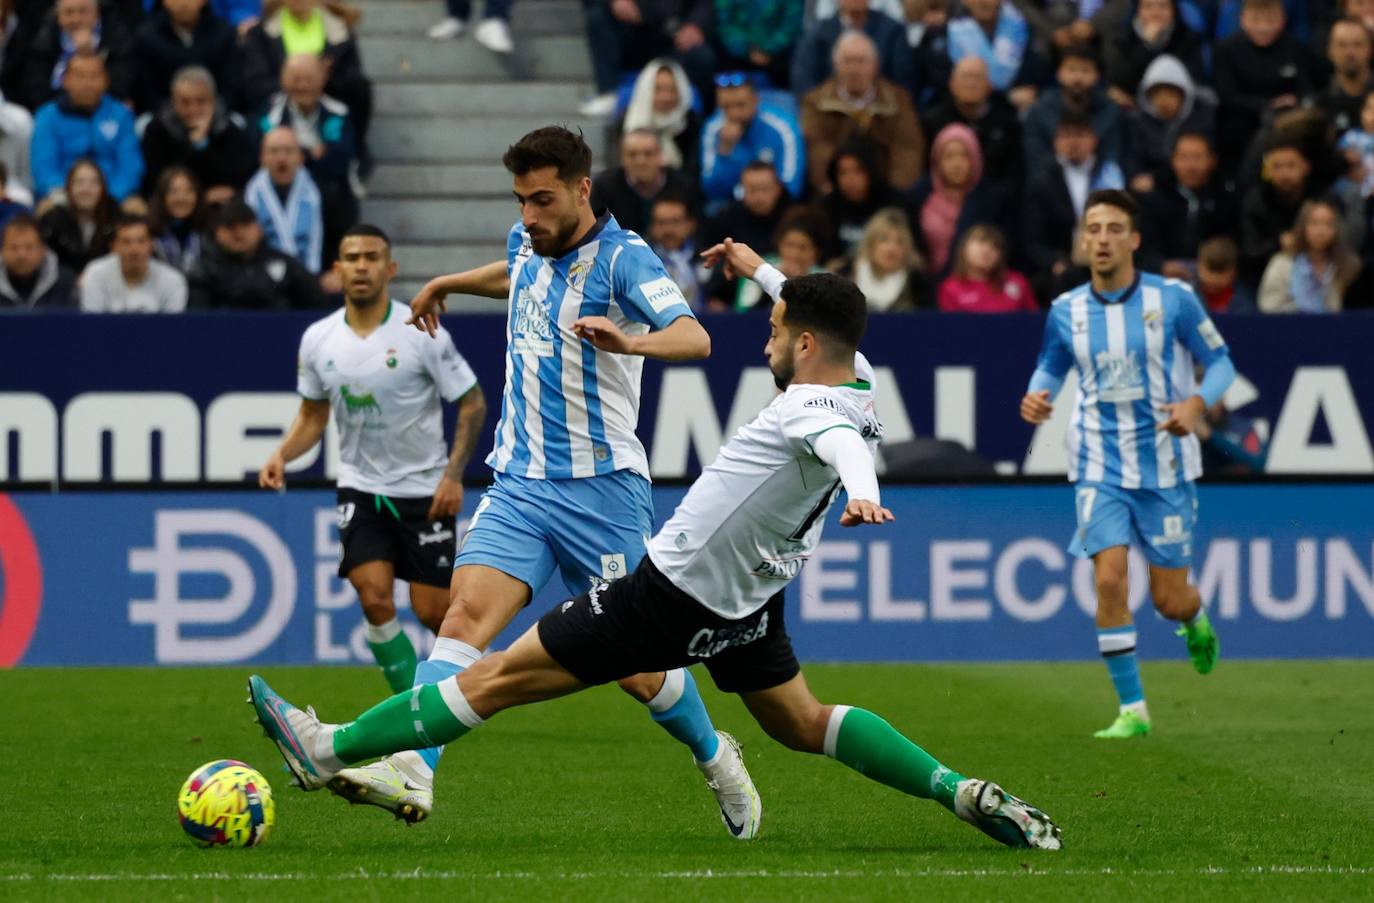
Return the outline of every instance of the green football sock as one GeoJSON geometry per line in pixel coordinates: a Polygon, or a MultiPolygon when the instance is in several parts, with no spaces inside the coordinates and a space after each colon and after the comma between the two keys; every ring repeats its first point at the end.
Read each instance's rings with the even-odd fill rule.
{"type": "Polygon", "coordinates": [[[470,729],[459,720],[443,697],[439,685],[424,685],[393,696],[369,709],[354,721],[336,730],[333,736],[334,753],[345,763],[353,763],[408,749],[422,749],[446,744],[466,734],[470,729]]]}
{"type": "Polygon", "coordinates": [[[965,777],[946,768],[921,748],[913,743],[880,717],[863,709],[836,706],[828,732],[825,753],[869,778],[911,795],[937,801],[953,812],[956,786],[965,777]]]}
{"type": "Polygon", "coordinates": [[[393,694],[409,689],[413,684],[417,661],[417,654],[411,641],[396,619],[381,625],[367,625],[367,643],[393,694]]]}

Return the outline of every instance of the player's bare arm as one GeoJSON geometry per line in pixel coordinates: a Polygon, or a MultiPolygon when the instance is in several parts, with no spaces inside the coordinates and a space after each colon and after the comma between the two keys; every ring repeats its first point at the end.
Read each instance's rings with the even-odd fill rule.
{"type": "Polygon", "coordinates": [[[1040,424],[1044,422],[1051,416],[1053,409],[1049,390],[1040,390],[1026,393],[1021,401],[1020,412],[1022,419],[1032,424],[1040,424]]]}
{"type": "Polygon", "coordinates": [[[328,401],[303,398],[299,410],[282,442],[263,466],[259,474],[259,484],[261,488],[280,490],[285,488],[285,466],[311,449],[320,441],[328,422],[330,414],[330,405],[328,401]]]}
{"type": "Polygon", "coordinates": [[[505,261],[495,261],[480,267],[459,273],[438,276],[428,282],[410,303],[412,314],[406,323],[433,336],[437,335],[439,323],[438,316],[446,311],[446,297],[450,294],[466,294],[495,299],[508,298],[510,287],[509,272],[505,261]]]}
{"type": "Polygon", "coordinates": [[[1205,415],[1207,406],[1205,400],[1199,395],[1194,395],[1182,401],[1161,406],[1160,410],[1166,414],[1166,420],[1158,425],[1157,431],[1166,431],[1175,436],[1185,436],[1195,432],[1205,415]]]}
{"type": "Polygon", "coordinates": [[[463,474],[476,445],[477,439],[486,418],[487,408],[480,385],[475,385],[459,399],[458,415],[452,448],[443,476],[434,494],[428,515],[432,519],[456,514],[462,509],[463,497],[463,474]]]}
{"type": "Polygon", "coordinates": [[[672,362],[695,360],[709,357],[711,349],[711,338],[702,325],[693,317],[681,316],[665,328],[639,336],[628,336],[606,317],[581,317],[571,325],[574,333],[601,350],[619,354],[636,355],[672,362]]]}

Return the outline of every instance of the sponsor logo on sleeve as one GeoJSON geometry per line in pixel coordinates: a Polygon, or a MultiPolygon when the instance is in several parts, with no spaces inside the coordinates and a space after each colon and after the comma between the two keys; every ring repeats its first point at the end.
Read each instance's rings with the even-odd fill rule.
{"type": "Polygon", "coordinates": [[[1221,348],[1225,343],[1223,338],[1213,322],[1209,318],[1200,323],[1197,328],[1200,335],[1208,347],[1213,350],[1221,348]]]}
{"type": "Polygon", "coordinates": [[[845,413],[842,405],[834,399],[824,395],[814,397],[804,402],[803,406],[807,408],[812,408],[825,409],[841,415],[845,413]]]}
{"type": "Polygon", "coordinates": [[[638,287],[650,307],[657,313],[662,313],[674,305],[686,303],[681,291],[677,284],[666,276],[644,283],[640,283],[638,287]]]}

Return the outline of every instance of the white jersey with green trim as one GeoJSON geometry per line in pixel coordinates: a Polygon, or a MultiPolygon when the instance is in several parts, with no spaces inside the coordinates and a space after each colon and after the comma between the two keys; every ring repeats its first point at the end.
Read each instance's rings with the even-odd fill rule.
{"type": "Polygon", "coordinates": [[[441,400],[454,403],[477,384],[476,376],[443,327],[434,338],[405,324],[411,309],[392,300],[384,321],[364,339],[347,324],[345,307],[310,325],[301,339],[298,364],[298,393],[310,400],[329,400],[340,437],[339,487],[398,498],[430,497],[440,482],[448,457],[443,431],[441,400]]]}
{"type": "Polygon", "coordinates": [[[651,561],[673,584],[712,611],[731,620],[748,617],[799,574],[804,563],[818,546],[827,513],[842,489],[837,472],[814,455],[813,442],[822,433],[837,428],[858,430],[873,451],[881,439],[882,427],[874,409],[873,370],[861,356],[856,356],[856,382],[840,386],[792,385],[724,444],[715,460],[706,467],[646,551],[651,561]]]}

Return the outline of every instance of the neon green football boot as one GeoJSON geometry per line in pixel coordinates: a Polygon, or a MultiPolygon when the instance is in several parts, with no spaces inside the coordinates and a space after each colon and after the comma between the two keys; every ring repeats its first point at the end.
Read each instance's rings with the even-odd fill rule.
{"type": "Polygon", "coordinates": [[[1219,656],[1219,639],[1207,616],[1206,611],[1200,611],[1192,625],[1183,625],[1178,628],[1176,635],[1185,637],[1187,648],[1195,670],[1200,674],[1206,674],[1213,670],[1219,656]]]}
{"type": "Polygon", "coordinates": [[[1104,729],[1094,732],[1093,737],[1101,739],[1127,739],[1135,737],[1148,735],[1151,729],[1150,723],[1134,711],[1123,711],[1111,725],[1104,729]]]}

